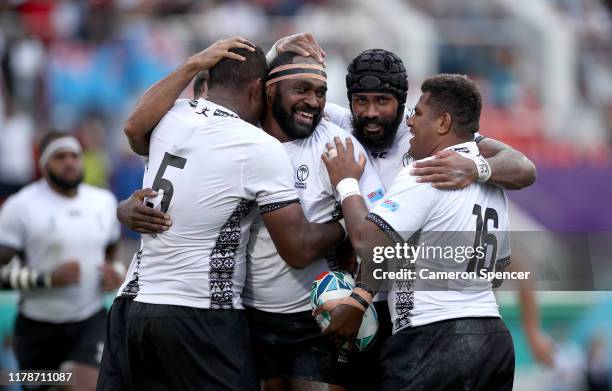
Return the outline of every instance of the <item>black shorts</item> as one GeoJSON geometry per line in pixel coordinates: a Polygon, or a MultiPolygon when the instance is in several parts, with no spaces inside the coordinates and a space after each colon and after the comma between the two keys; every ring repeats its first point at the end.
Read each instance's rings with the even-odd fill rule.
{"type": "Polygon", "coordinates": [[[181,306],[148,304],[133,301],[128,317],[128,352],[130,379],[133,390],[153,390],[242,391],[259,390],[259,381],[257,377],[250,342],[249,330],[245,310],[210,310],[181,306]]]}
{"type": "Polygon", "coordinates": [[[38,369],[51,370],[59,369],[60,365],[65,362],[74,362],[95,367],[99,366],[102,352],[107,314],[104,308],[88,318],[79,322],[54,323],[37,321],[18,314],[15,325],[15,351],[20,369],[25,370],[34,370],[38,369]]]}
{"type": "Polygon", "coordinates": [[[330,384],[344,385],[346,376],[346,366],[338,362],[339,351],[321,331],[310,311],[286,314],[265,312],[247,307],[249,323],[259,378],[265,379],[279,378],[288,379],[296,379],[319,382],[330,384]]]}
{"type": "Polygon", "coordinates": [[[482,391],[494,390],[499,391],[512,390],[514,377],[515,359],[513,343],[510,333],[500,318],[459,318],[401,330],[388,339],[382,351],[383,379],[382,389],[390,391],[409,390],[413,391],[462,390],[482,391]]]}
{"type": "Polygon", "coordinates": [[[349,390],[354,391],[376,391],[380,389],[382,377],[382,368],[380,358],[382,347],[386,341],[392,334],[392,327],[388,304],[386,300],[385,301],[375,302],[374,305],[378,316],[379,326],[375,342],[372,346],[365,351],[361,352],[355,352],[350,354],[348,364],[349,375],[347,385],[349,390]]]}
{"type": "Polygon", "coordinates": [[[117,297],[113,302],[108,315],[106,330],[106,337],[99,372],[97,383],[96,391],[126,391],[130,390],[128,366],[127,341],[127,318],[133,299],[125,297],[117,297]]]}

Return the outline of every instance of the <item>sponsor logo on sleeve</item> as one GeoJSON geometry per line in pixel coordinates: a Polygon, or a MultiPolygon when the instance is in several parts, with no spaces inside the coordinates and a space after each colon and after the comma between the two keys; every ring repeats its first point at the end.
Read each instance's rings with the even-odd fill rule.
{"type": "Polygon", "coordinates": [[[393,212],[397,211],[398,208],[399,210],[400,205],[397,203],[389,199],[384,199],[386,200],[382,201],[380,205],[385,208],[393,212]]]}
{"type": "Polygon", "coordinates": [[[369,193],[367,196],[367,197],[371,204],[372,203],[376,202],[383,198],[384,194],[383,190],[380,188],[374,191],[369,193]]]}
{"type": "Polygon", "coordinates": [[[220,109],[216,109],[214,113],[213,112],[213,116],[229,117],[238,118],[237,116],[231,113],[224,111],[220,109]]]}

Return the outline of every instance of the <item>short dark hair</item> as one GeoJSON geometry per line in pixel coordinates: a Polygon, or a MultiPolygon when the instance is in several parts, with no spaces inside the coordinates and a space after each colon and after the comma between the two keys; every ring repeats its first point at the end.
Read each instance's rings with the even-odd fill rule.
{"type": "Polygon", "coordinates": [[[44,134],[40,140],[38,147],[39,147],[39,153],[42,153],[47,146],[52,142],[58,139],[64,137],[71,136],[73,135],[69,133],[56,130],[51,130],[44,134]]]}
{"type": "Polygon", "coordinates": [[[194,97],[201,97],[202,94],[204,90],[205,85],[207,82],[209,75],[208,70],[203,70],[199,72],[198,73],[194,79],[193,86],[193,91],[194,97]]]}
{"type": "Polygon", "coordinates": [[[222,86],[238,90],[242,89],[250,82],[259,78],[265,80],[268,70],[265,55],[262,49],[257,46],[253,52],[246,49],[239,48],[229,50],[246,58],[246,61],[241,61],[225,58],[220,61],[209,70],[208,87],[211,89],[217,86],[222,86]]]}
{"type": "Polygon", "coordinates": [[[482,106],[482,99],[480,93],[473,81],[464,75],[452,74],[441,74],[429,78],[424,81],[421,87],[423,93],[430,93],[427,104],[440,114],[449,113],[452,118],[452,126],[454,131],[458,133],[473,133],[479,131],[479,122],[482,106]]]}

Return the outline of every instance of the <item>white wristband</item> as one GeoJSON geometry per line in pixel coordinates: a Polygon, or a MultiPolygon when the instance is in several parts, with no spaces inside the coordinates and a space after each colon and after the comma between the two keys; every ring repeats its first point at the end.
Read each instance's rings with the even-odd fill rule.
{"type": "Polygon", "coordinates": [[[478,182],[487,182],[491,176],[492,172],[489,164],[486,159],[482,155],[477,155],[479,156],[471,157],[475,164],[478,172],[478,182]]]}
{"type": "Polygon", "coordinates": [[[339,195],[341,205],[345,198],[350,196],[357,195],[361,196],[358,180],[354,178],[346,178],[337,183],[336,189],[339,195]]]}

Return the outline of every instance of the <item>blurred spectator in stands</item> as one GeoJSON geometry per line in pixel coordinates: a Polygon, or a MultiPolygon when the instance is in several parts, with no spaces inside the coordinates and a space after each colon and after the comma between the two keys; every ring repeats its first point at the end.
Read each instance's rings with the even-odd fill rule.
{"type": "Polygon", "coordinates": [[[79,128],[77,135],[81,142],[83,149],[84,183],[104,188],[108,186],[109,173],[111,168],[105,145],[105,128],[102,118],[96,114],[92,114],[85,119],[79,128]]]}

